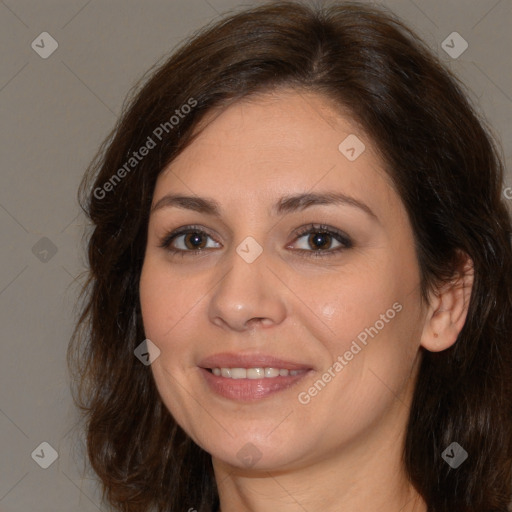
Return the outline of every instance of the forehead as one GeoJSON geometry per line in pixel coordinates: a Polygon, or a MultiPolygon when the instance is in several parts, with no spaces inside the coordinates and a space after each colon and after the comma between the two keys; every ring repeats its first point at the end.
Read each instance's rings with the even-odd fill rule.
{"type": "Polygon", "coordinates": [[[393,200],[392,182],[384,171],[375,147],[358,125],[327,99],[314,93],[290,91],[261,94],[238,101],[225,108],[208,112],[196,129],[201,130],[196,139],[162,171],[157,182],[154,198],[170,191],[191,194],[216,196],[224,202],[266,202],[291,192],[321,191],[330,190],[344,192],[379,202],[393,200]]]}

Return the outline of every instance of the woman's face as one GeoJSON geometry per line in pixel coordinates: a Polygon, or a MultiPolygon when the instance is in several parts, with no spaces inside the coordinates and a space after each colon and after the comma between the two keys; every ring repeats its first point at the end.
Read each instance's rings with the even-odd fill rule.
{"type": "Polygon", "coordinates": [[[395,444],[404,431],[416,373],[425,312],[419,297],[419,272],[411,227],[401,201],[384,172],[371,142],[350,119],[337,115],[321,95],[284,91],[236,103],[219,113],[192,144],[160,174],[154,193],[145,258],[139,285],[145,334],[161,351],[151,367],[161,397],[174,418],[191,437],[217,460],[234,466],[259,468],[296,467],[363,446],[378,449],[395,444]]]}

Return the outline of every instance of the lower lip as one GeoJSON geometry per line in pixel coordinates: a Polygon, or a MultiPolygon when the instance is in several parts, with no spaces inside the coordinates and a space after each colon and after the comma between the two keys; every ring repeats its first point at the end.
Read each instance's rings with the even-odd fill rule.
{"type": "Polygon", "coordinates": [[[206,369],[200,368],[201,372],[209,386],[214,392],[228,399],[246,402],[258,400],[279,392],[284,390],[292,386],[309,374],[311,370],[292,376],[279,376],[271,378],[251,379],[233,379],[215,375],[206,369]]]}

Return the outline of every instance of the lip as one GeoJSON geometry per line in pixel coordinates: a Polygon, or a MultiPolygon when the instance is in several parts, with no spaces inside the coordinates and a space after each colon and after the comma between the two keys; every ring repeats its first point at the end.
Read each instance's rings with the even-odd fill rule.
{"type": "Polygon", "coordinates": [[[205,358],[198,365],[202,376],[211,391],[225,398],[240,402],[253,402],[267,397],[287,389],[303,379],[313,371],[312,367],[305,364],[285,360],[273,356],[261,354],[244,354],[222,353],[205,358]],[[252,367],[268,367],[292,370],[303,370],[300,374],[292,376],[279,376],[271,378],[251,379],[233,379],[215,375],[208,370],[215,368],[250,368],[252,367]]]}
{"type": "Polygon", "coordinates": [[[199,368],[201,374],[211,391],[225,398],[240,402],[251,402],[262,399],[289,388],[310,374],[311,370],[292,376],[279,376],[271,378],[251,379],[235,379],[216,376],[207,369],[203,368],[199,368]]]}
{"type": "Polygon", "coordinates": [[[306,364],[291,361],[287,361],[280,358],[269,355],[261,354],[246,354],[220,353],[207,357],[201,361],[198,366],[205,369],[220,368],[241,368],[268,367],[292,370],[310,370],[313,368],[306,364]]]}

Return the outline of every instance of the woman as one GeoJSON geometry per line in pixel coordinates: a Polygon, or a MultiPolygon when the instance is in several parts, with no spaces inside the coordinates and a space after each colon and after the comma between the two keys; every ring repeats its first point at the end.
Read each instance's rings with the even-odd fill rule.
{"type": "Polygon", "coordinates": [[[465,97],[457,80],[399,20],[381,9],[345,2],[322,8],[295,2],[274,2],[224,18],[185,43],[137,90],[114,131],[104,144],[81,185],[84,206],[94,226],[89,242],[90,277],[86,286],[87,298],[68,354],[79,382],[77,401],[86,413],[88,455],[111,504],[122,511],[258,511],[278,508],[282,511],[506,511],[512,492],[512,282],[511,223],[501,196],[504,169],[493,141],[465,97]]]}

